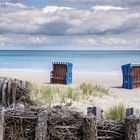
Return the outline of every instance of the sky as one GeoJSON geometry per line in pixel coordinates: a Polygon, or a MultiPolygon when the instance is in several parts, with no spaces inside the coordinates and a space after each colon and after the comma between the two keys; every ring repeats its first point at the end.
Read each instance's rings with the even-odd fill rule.
{"type": "Polygon", "coordinates": [[[130,49],[133,50],[137,49],[140,50],[140,0],[0,0],[0,49],[4,50],[7,49],[23,49],[56,50],[77,50],[81,49],[88,50],[105,50],[107,49],[112,50],[116,50],[121,49],[126,50],[130,49]]]}

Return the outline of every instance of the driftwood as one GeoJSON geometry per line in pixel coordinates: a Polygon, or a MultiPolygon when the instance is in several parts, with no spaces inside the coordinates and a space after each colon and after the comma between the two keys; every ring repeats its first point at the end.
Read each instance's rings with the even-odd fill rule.
{"type": "Polygon", "coordinates": [[[83,120],[83,140],[97,140],[97,133],[96,120],[94,115],[88,115],[84,117],[83,120]]]}
{"type": "Polygon", "coordinates": [[[13,109],[11,110],[6,110],[5,113],[4,119],[5,131],[4,140],[34,140],[35,138],[35,129],[37,121],[37,114],[38,114],[37,112],[29,111],[18,111],[13,109]]]}
{"type": "Polygon", "coordinates": [[[113,139],[118,140],[122,140],[126,139],[123,137],[125,137],[124,132],[125,134],[125,126],[124,121],[112,121],[102,120],[98,120],[97,122],[98,138],[99,139],[104,139],[102,140],[108,139],[112,140],[113,139]]]}
{"type": "Polygon", "coordinates": [[[82,117],[81,113],[75,112],[77,111],[72,111],[72,110],[66,107],[63,107],[57,106],[50,109],[49,108],[48,115],[48,135],[50,135],[50,140],[81,140],[82,138],[82,117]]]}
{"type": "Polygon", "coordinates": [[[133,118],[129,117],[131,118],[126,118],[125,121],[125,140],[140,140],[140,119],[136,118],[133,118]]]}

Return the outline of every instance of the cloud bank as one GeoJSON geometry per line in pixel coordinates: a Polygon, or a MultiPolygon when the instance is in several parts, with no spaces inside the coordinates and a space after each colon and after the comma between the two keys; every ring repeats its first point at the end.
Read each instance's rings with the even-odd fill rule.
{"type": "MultiPolygon", "coordinates": [[[[54,44],[56,43],[61,44],[62,41],[64,45],[67,44],[62,38],[68,38],[69,44],[84,45],[95,45],[93,46],[101,45],[114,46],[112,45],[118,46],[122,45],[127,46],[139,46],[140,44],[139,38],[140,32],[140,11],[130,7],[133,6],[140,5],[138,0],[131,1],[133,0],[127,0],[124,2],[120,0],[116,1],[110,0],[106,0],[106,2],[103,0],[98,1],[96,0],[88,0],[88,2],[94,2],[95,5],[101,5],[105,4],[111,6],[92,6],[91,9],[81,9],[68,7],[48,6],[44,8],[40,9],[26,6],[22,4],[18,3],[13,4],[9,3],[0,3],[0,45],[2,46],[12,42],[14,45],[14,38],[16,43],[23,44],[28,40],[29,44],[54,44]],[[19,38],[20,41],[16,41],[16,37],[19,38]],[[130,39],[130,35],[134,37],[130,39]],[[58,36],[60,36],[61,40],[60,39],[58,36]]],[[[71,2],[87,2],[87,0],[71,0],[71,2]]]]}

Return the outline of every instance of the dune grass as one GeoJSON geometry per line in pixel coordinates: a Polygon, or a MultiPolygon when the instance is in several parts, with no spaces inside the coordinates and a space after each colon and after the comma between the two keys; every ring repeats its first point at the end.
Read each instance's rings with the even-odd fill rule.
{"type": "Polygon", "coordinates": [[[77,87],[68,87],[66,86],[62,87],[54,86],[42,85],[32,84],[32,88],[31,97],[36,103],[39,106],[45,105],[46,106],[50,106],[54,105],[72,103],[74,101],[80,101],[82,99],[86,99],[91,96],[97,96],[102,97],[100,96],[108,95],[109,92],[108,89],[106,89],[102,87],[89,84],[84,83],[77,87]]]}
{"type": "Polygon", "coordinates": [[[88,83],[87,85],[87,83],[83,83],[80,85],[80,89],[82,90],[83,95],[90,96],[97,96],[101,97],[105,95],[108,95],[109,94],[109,90],[101,86],[93,85],[88,83]]]}
{"type": "Polygon", "coordinates": [[[124,104],[120,104],[115,106],[114,106],[109,109],[109,110],[104,113],[105,118],[108,120],[123,120],[125,117],[125,108],[124,104]]]}

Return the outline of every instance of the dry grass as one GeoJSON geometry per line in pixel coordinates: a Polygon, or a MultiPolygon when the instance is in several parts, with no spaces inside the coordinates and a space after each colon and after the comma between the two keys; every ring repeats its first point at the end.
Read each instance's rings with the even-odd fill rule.
{"type": "Polygon", "coordinates": [[[104,113],[104,115],[107,120],[123,120],[125,117],[125,108],[124,104],[119,104],[119,105],[111,107],[108,111],[104,113]]]}
{"type": "Polygon", "coordinates": [[[90,97],[91,96],[97,96],[101,97],[105,95],[108,95],[109,93],[108,89],[102,88],[104,87],[96,86],[89,84],[84,83],[77,87],[60,87],[54,86],[42,85],[32,84],[32,89],[31,96],[32,98],[36,103],[39,106],[45,105],[46,106],[50,106],[62,104],[72,103],[74,101],[80,101],[82,99],[86,99],[90,97]]]}
{"type": "Polygon", "coordinates": [[[90,96],[97,96],[101,97],[105,95],[108,95],[109,94],[109,90],[101,86],[94,85],[85,83],[84,83],[80,85],[80,89],[82,90],[83,95],[90,96]]]}

